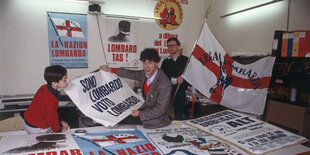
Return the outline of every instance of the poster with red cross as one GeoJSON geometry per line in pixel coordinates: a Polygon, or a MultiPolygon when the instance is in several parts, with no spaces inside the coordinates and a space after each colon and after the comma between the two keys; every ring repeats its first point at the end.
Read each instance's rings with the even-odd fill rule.
{"type": "Polygon", "coordinates": [[[49,51],[49,55],[50,65],[59,65],[63,66],[67,68],[87,68],[88,66],[87,30],[87,18],[86,14],[75,14],[61,13],[47,12],[48,34],[49,51]]]}

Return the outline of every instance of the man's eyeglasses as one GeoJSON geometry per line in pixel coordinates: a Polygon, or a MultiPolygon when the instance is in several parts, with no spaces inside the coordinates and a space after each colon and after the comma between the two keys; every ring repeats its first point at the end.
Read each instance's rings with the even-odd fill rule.
{"type": "Polygon", "coordinates": [[[173,45],[167,45],[168,48],[174,47],[178,45],[175,44],[173,45]]]}

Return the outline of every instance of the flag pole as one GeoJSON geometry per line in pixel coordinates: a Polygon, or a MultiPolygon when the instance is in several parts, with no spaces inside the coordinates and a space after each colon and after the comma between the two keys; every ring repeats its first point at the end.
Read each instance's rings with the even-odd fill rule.
{"type": "Polygon", "coordinates": [[[107,62],[108,64],[104,50],[104,48],[101,34],[99,20],[98,19],[98,15],[96,14],[97,23],[99,31],[100,40],[101,42],[102,50],[106,64],[107,65],[108,65],[107,62]]]}
{"type": "Polygon", "coordinates": [[[185,70],[187,67],[189,63],[190,58],[192,57],[192,53],[196,45],[202,31],[203,25],[206,21],[211,11],[211,3],[210,5],[206,11],[206,13],[203,20],[202,19],[203,23],[200,28],[198,39],[196,39],[196,40],[190,52],[191,52],[188,60],[183,71],[182,76],[184,74],[185,70]]]}
{"type": "Polygon", "coordinates": [[[47,13],[50,20],[52,24],[52,26],[60,42],[63,48],[63,44],[58,33],[57,29],[54,27],[56,27],[53,22],[49,14],[50,13],[47,13]]]}
{"type": "MultiPolygon", "coordinates": [[[[173,108],[174,105],[174,102],[176,94],[180,86],[179,82],[176,89],[176,91],[174,93],[173,97],[171,101],[170,106],[171,104],[173,108]]],[[[189,62],[190,58],[189,58],[186,63],[184,70],[183,69],[182,76],[183,74],[184,73],[187,66],[189,62]]],[[[192,46],[192,50],[193,50],[197,42],[197,40],[196,40],[193,47],[192,46]]],[[[191,58],[192,53],[190,56],[191,58]]]]}
{"type": "MultiPolygon", "coordinates": [[[[187,61],[184,69],[182,73],[182,75],[183,75],[189,63],[191,56],[192,58],[192,53],[195,47],[200,36],[200,35],[198,37],[194,43],[194,44],[190,52],[191,53],[188,60],[187,61]]],[[[204,22],[206,22],[206,18],[207,19],[210,12],[211,6],[209,6],[209,9],[208,7],[207,12],[204,19],[203,18],[203,23],[200,29],[200,33],[198,33],[201,34],[204,22]]],[[[179,82],[176,89],[176,90],[171,101],[170,105],[175,106],[173,105],[175,98],[176,94],[180,86],[179,82]]]]}
{"type": "MultiPolygon", "coordinates": [[[[202,19],[203,23],[200,28],[200,32],[198,38],[198,39],[197,38],[196,40],[193,47],[192,48],[190,56],[187,62],[185,67],[186,68],[192,55],[192,53],[196,44],[197,44],[197,40],[199,39],[200,35],[201,34],[204,22],[206,22],[207,19],[211,11],[211,3],[210,5],[206,11],[206,13],[203,20],[202,19]]],[[[182,76],[185,71],[185,68],[183,72],[182,74],[182,76]]]]}

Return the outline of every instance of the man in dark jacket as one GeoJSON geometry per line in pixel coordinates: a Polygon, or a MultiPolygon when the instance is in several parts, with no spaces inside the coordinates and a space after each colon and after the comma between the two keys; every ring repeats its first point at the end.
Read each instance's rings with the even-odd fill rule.
{"type": "MultiPolygon", "coordinates": [[[[181,75],[182,75],[186,66],[188,59],[189,58],[181,54],[179,48],[180,48],[180,44],[179,40],[175,37],[174,37],[167,39],[167,45],[170,56],[163,61],[161,68],[165,73],[171,81],[171,83],[173,87],[172,95],[171,99],[173,100],[174,112],[175,116],[174,120],[182,120],[183,118],[183,114],[185,109],[186,95],[186,90],[189,85],[184,79],[181,75]],[[177,89],[177,93],[175,93],[176,91],[177,89]],[[179,84],[179,89],[178,87],[179,84]]],[[[195,89],[191,87],[192,95],[192,103],[196,102],[196,96],[195,89]]]]}

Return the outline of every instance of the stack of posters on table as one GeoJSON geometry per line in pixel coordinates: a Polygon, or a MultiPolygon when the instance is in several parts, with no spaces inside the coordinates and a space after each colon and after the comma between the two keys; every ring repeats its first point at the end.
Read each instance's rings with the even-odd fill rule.
{"type": "Polygon", "coordinates": [[[230,143],[242,149],[251,154],[264,154],[293,145],[309,141],[306,138],[292,133],[272,125],[251,117],[247,115],[236,112],[230,110],[226,110],[217,113],[195,119],[184,122],[191,126],[195,127],[212,135],[230,143]]]}
{"type": "Polygon", "coordinates": [[[78,155],[82,153],[75,141],[72,137],[70,133],[56,133],[54,134],[41,134],[21,135],[5,136],[1,139],[0,144],[0,154],[3,155],[37,155],[41,154],[44,155],[46,154],[55,155],[64,154],[62,155],[69,154],[74,154],[78,155]]]}
{"type": "Polygon", "coordinates": [[[108,130],[97,132],[92,132],[84,134],[85,135],[67,133],[51,134],[34,134],[30,135],[8,136],[4,136],[0,143],[0,154],[3,155],[68,155],[133,155],[131,154],[140,155],[160,155],[160,151],[145,137],[143,133],[138,130],[134,129],[124,129],[122,130],[108,130]]]}
{"type": "Polygon", "coordinates": [[[80,136],[72,134],[78,145],[82,150],[83,154],[90,155],[134,155],[132,154],[139,155],[161,155],[158,149],[145,137],[143,133],[138,130],[134,129],[126,129],[122,130],[114,130],[95,132],[80,136]]]}
{"type": "Polygon", "coordinates": [[[181,154],[192,155],[213,155],[217,154],[241,155],[248,154],[248,153],[227,142],[226,142],[207,133],[193,127],[187,125],[180,122],[174,122],[173,124],[163,128],[153,129],[146,129],[138,125],[138,129],[144,133],[146,137],[148,137],[151,142],[160,150],[162,154],[167,155],[177,155],[181,154]]]}
{"type": "Polygon", "coordinates": [[[170,125],[166,127],[154,129],[146,129],[141,126],[137,126],[137,129],[121,129],[105,130],[81,134],[69,133],[38,134],[13,136],[4,136],[0,142],[0,155],[19,155],[21,154],[34,155],[48,154],[53,155],[102,155],[130,155],[134,154],[143,155],[178,155],[182,154],[191,155],[199,155],[228,154],[232,155],[257,154],[264,154],[293,145],[302,143],[307,141],[307,139],[298,135],[289,132],[272,125],[243,114],[229,110],[225,110],[220,112],[195,119],[182,122],[175,121],[170,125]]]}

